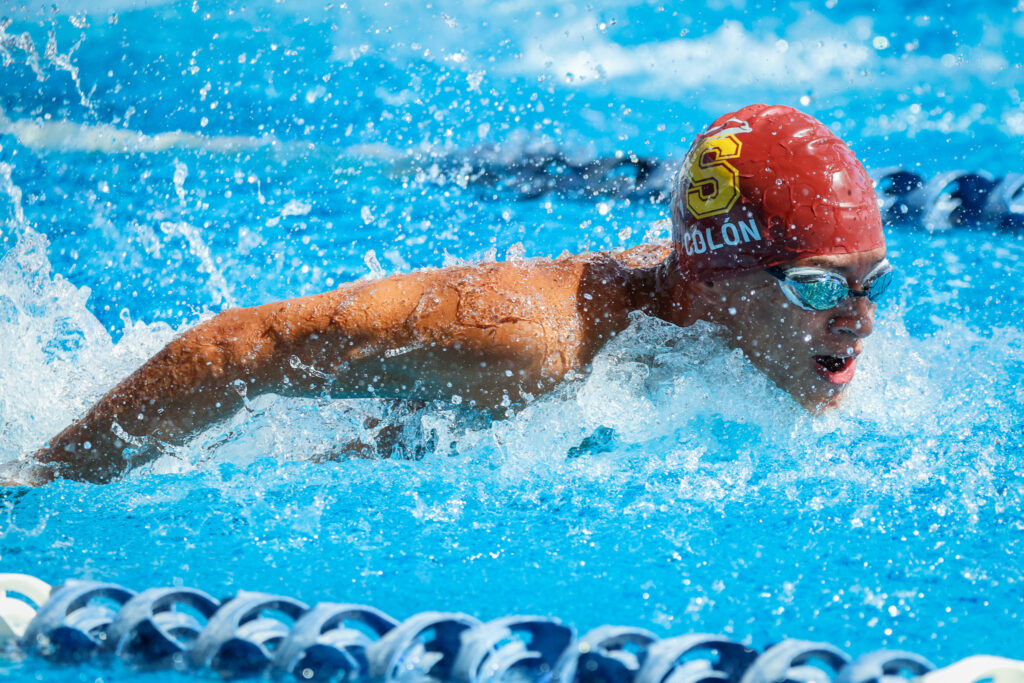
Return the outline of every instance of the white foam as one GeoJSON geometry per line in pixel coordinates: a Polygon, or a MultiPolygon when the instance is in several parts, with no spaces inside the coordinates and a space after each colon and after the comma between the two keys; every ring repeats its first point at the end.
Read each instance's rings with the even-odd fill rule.
{"type": "MultiPolygon", "coordinates": [[[[946,134],[965,133],[971,130],[986,115],[986,106],[980,103],[972,103],[960,113],[941,107],[930,109],[922,109],[918,104],[890,109],[886,113],[867,118],[861,133],[866,136],[886,136],[894,134],[903,134],[912,139],[918,134],[925,131],[938,132],[946,134]]],[[[1013,118],[1006,119],[1007,132],[1013,134],[1013,118]]]]}
{"type": "MultiPolygon", "coordinates": [[[[368,56],[411,60],[424,59],[444,64],[446,69],[465,73],[468,92],[478,87],[489,72],[503,77],[512,74],[545,75],[576,88],[603,87],[620,93],[682,98],[703,87],[736,104],[749,101],[752,89],[779,102],[798,93],[814,97],[835,92],[857,92],[872,86],[906,92],[921,87],[921,73],[942,74],[941,82],[965,77],[983,77],[986,83],[1015,88],[1014,73],[998,45],[1011,39],[1012,28],[991,28],[983,46],[959,46],[953,54],[922,54],[917,43],[880,37],[871,16],[856,17],[839,24],[826,13],[807,10],[799,20],[773,28],[727,19],[704,35],[685,34],[673,39],[626,42],[617,28],[605,24],[600,17],[628,12],[635,2],[604,4],[600,7],[559,4],[556,11],[545,0],[514,0],[498,3],[465,3],[452,0],[437,0],[429,10],[406,0],[352,10],[343,5],[331,19],[336,25],[334,59],[350,63],[368,56]],[[495,43],[515,46],[510,59],[493,60],[495,43]]],[[[420,79],[413,79],[409,88],[394,93],[379,87],[376,95],[384,101],[398,103],[422,96],[420,79]]]]}
{"type": "Polygon", "coordinates": [[[749,32],[739,21],[726,21],[716,30],[700,38],[681,38],[627,46],[614,42],[588,18],[544,36],[528,45],[522,61],[522,69],[536,72],[548,72],[570,84],[582,86],[594,81],[614,81],[633,90],[653,91],[712,86],[731,90],[747,86],[781,86],[787,88],[820,85],[830,78],[843,78],[874,63],[876,59],[872,49],[851,36],[863,22],[856,21],[845,27],[825,24],[825,29],[813,38],[801,29],[792,28],[782,34],[749,32]]]}
{"type": "Polygon", "coordinates": [[[33,149],[72,152],[126,153],[130,154],[159,152],[176,149],[189,149],[228,154],[263,148],[279,149],[283,144],[272,136],[204,136],[190,132],[176,131],[148,134],[107,124],[87,124],[64,120],[56,121],[44,121],[24,119],[10,120],[0,115],[0,134],[12,134],[21,145],[33,149]]]}
{"type": "Polygon", "coordinates": [[[308,159],[312,153],[320,152],[334,164],[343,159],[350,159],[357,163],[370,159],[388,163],[393,163],[413,156],[410,150],[397,148],[384,144],[360,144],[337,148],[301,140],[284,141],[272,135],[250,136],[208,136],[182,131],[171,131],[149,134],[108,124],[90,124],[67,120],[9,119],[0,110],[0,135],[10,134],[23,146],[33,150],[114,154],[153,153],[180,150],[195,150],[228,155],[255,150],[267,150],[275,154],[300,156],[308,159]]]}
{"type": "Polygon", "coordinates": [[[967,74],[1010,79],[1007,60],[1002,55],[982,47],[963,48],[957,55],[926,56],[894,49],[876,50],[867,39],[873,34],[871,19],[861,17],[840,25],[814,13],[776,33],[749,30],[737,21],[726,21],[716,30],[698,38],[682,38],[631,45],[618,44],[588,18],[549,33],[527,46],[521,68],[536,72],[548,72],[571,85],[585,86],[594,82],[609,82],[627,91],[668,93],[700,87],[710,87],[721,93],[749,87],[781,89],[786,92],[811,89],[819,93],[883,83],[897,90],[900,83],[919,85],[921,73],[944,73],[947,79],[967,74]]]}

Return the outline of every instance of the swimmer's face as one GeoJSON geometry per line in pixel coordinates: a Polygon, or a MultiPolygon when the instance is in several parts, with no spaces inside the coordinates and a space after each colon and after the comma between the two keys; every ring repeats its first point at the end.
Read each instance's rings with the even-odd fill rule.
{"type": "MultiPolygon", "coordinates": [[[[838,405],[855,373],[857,358],[863,350],[865,338],[872,333],[876,305],[866,297],[848,297],[837,307],[822,311],[804,310],[789,302],[774,277],[763,271],[757,271],[714,284],[706,291],[713,294],[717,309],[713,317],[727,329],[734,345],[744,351],[745,355],[778,386],[789,393],[808,410],[816,412],[838,405]]],[[[870,251],[800,259],[782,267],[810,266],[832,270],[845,277],[852,289],[863,290],[863,280],[885,257],[885,247],[870,251]]]]}

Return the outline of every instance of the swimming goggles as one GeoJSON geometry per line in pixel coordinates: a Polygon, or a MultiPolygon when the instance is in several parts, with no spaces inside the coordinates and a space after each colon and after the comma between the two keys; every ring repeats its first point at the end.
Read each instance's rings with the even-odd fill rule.
{"type": "Polygon", "coordinates": [[[894,270],[892,266],[887,260],[882,260],[863,280],[864,290],[857,290],[850,288],[846,279],[837,272],[816,267],[766,268],[768,273],[779,280],[780,287],[789,301],[803,310],[822,311],[837,307],[849,297],[866,297],[873,302],[877,302],[892,283],[894,270]]]}

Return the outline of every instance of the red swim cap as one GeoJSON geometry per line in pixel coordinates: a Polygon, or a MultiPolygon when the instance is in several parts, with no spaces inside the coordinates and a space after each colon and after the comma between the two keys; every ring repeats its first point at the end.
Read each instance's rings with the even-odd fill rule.
{"type": "Polygon", "coordinates": [[[790,107],[757,104],[721,117],[695,139],[679,172],[672,204],[673,242],[684,277],[710,281],[815,255],[854,253],[885,246],[881,219],[871,179],[848,146],[819,121],[790,107]]]}

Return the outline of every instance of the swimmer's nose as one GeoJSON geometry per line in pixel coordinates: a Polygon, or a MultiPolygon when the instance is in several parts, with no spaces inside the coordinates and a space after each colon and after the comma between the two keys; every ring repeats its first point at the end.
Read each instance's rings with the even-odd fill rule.
{"type": "Polygon", "coordinates": [[[861,339],[870,335],[873,330],[873,323],[876,305],[866,297],[851,297],[838,308],[836,309],[836,313],[829,322],[829,330],[837,334],[846,335],[861,339]]]}

